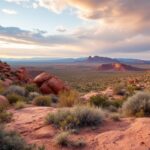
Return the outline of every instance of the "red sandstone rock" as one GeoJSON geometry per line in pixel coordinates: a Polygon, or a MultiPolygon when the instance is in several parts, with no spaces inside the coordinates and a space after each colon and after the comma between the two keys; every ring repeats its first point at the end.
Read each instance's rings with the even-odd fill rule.
{"type": "Polygon", "coordinates": [[[45,84],[44,82],[40,88],[40,91],[44,94],[49,94],[54,93],[50,87],[48,85],[46,81],[45,84]]]}
{"type": "Polygon", "coordinates": [[[9,79],[5,79],[2,83],[4,87],[6,87],[10,86],[13,82],[13,81],[9,79]]]}
{"type": "Polygon", "coordinates": [[[51,78],[53,75],[51,75],[45,72],[44,72],[40,74],[34,78],[33,82],[34,82],[39,86],[41,86],[43,83],[44,82],[51,78]]]}
{"type": "Polygon", "coordinates": [[[42,73],[36,77],[35,78],[33,81],[35,83],[40,87],[40,91],[44,94],[50,94],[52,93],[57,94],[61,91],[69,89],[64,83],[64,82],[57,77],[51,74],[49,74],[45,72],[43,73],[42,73]]]}
{"type": "Polygon", "coordinates": [[[0,96],[0,106],[7,106],[9,103],[6,97],[1,95],[0,96]]]}
{"type": "Polygon", "coordinates": [[[51,88],[56,94],[60,93],[58,92],[62,90],[65,88],[64,85],[63,81],[57,78],[54,77],[52,78],[48,81],[48,86],[51,87],[51,88]]]}

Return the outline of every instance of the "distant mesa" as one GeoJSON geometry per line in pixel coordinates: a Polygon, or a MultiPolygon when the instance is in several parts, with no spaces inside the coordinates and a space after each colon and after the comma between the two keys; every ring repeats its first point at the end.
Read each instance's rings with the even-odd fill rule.
{"type": "Polygon", "coordinates": [[[133,66],[120,63],[110,63],[108,64],[103,64],[98,67],[98,70],[101,71],[112,72],[117,71],[121,72],[130,71],[146,71],[146,69],[145,69],[134,67],[133,66]]]}
{"type": "Polygon", "coordinates": [[[91,57],[93,56],[89,56],[86,61],[86,62],[91,63],[119,63],[119,61],[115,59],[106,57],[95,56],[91,57]]]}

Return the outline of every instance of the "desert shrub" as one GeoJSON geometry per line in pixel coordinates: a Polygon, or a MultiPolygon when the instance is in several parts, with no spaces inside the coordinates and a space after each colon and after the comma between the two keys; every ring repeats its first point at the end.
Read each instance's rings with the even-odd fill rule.
{"type": "Polygon", "coordinates": [[[150,114],[150,93],[144,92],[139,92],[137,93],[131,97],[123,104],[122,109],[123,114],[127,116],[149,116],[150,114]]]}
{"type": "Polygon", "coordinates": [[[5,91],[5,89],[1,82],[0,83],[0,94],[3,94],[5,91]]]}
{"type": "Polygon", "coordinates": [[[36,92],[30,92],[28,98],[31,102],[34,98],[35,98],[39,96],[40,96],[40,94],[36,92]]]}
{"type": "Polygon", "coordinates": [[[8,95],[14,93],[21,96],[26,96],[26,92],[25,88],[20,86],[13,85],[11,86],[5,91],[5,95],[8,95]]]}
{"type": "Polygon", "coordinates": [[[129,95],[133,95],[136,89],[136,87],[132,85],[128,85],[127,88],[127,92],[128,90],[129,95]]]}
{"type": "Polygon", "coordinates": [[[92,96],[90,99],[90,105],[92,105],[93,107],[93,105],[97,107],[103,107],[104,108],[109,106],[109,102],[107,97],[105,96],[99,95],[95,95],[97,96],[92,96]]]}
{"type": "Polygon", "coordinates": [[[119,84],[115,86],[114,89],[114,94],[118,95],[122,95],[122,96],[126,95],[126,90],[125,85],[121,84],[119,84]]]}
{"type": "Polygon", "coordinates": [[[39,96],[35,98],[34,97],[33,103],[38,106],[51,106],[51,97],[49,96],[39,96]]]}
{"type": "Polygon", "coordinates": [[[71,107],[79,102],[79,96],[78,92],[74,90],[69,90],[71,91],[64,91],[59,94],[59,106],[62,107],[71,107]]]}
{"type": "Polygon", "coordinates": [[[17,101],[15,104],[15,109],[20,109],[25,108],[26,104],[24,101],[17,101]]]}
{"type": "Polygon", "coordinates": [[[59,99],[58,96],[57,96],[53,94],[49,95],[51,96],[52,100],[53,103],[57,103],[59,99]]]}
{"type": "Polygon", "coordinates": [[[89,126],[96,126],[100,124],[102,122],[104,114],[102,110],[101,109],[85,106],[77,106],[79,107],[68,108],[64,108],[57,111],[58,112],[48,114],[46,118],[46,123],[50,124],[54,124],[57,128],[58,127],[65,129],[68,129],[84,127],[89,126]]]}
{"type": "Polygon", "coordinates": [[[7,94],[7,98],[10,104],[13,104],[19,101],[26,101],[26,98],[17,94],[13,93],[12,93],[8,95],[7,94]]]}
{"type": "Polygon", "coordinates": [[[26,84],[25,87],[26,91],[30,93],[30,92],[34,92],[38,91],[38,88],[36,84],[32,83],[30,84],[26,84]]]}
{"type": "Polygon", "coordinates": [[[68,138],[70,133],[68,132],[62,132],[57,135],[56,136],[54,139],[55,143],[56,144],[62,146],[68,146],[69,144],[69,138],[68,138]]]}
{"type": "Polygon", "coordinates": [[[3,130],[5,129],[0,128],[0,150],[33,150],[33,146],[32,146],[28,144],[16,133],[11,131],[12,132],[8,131],[10,132],[6,131],[3,130]]]}
{"type": "Polygon", "coordinates": [[[111,105],[117,108],[121,108],[124,102],[124,98],[123,100],[114,100],[110,101],[110,105],[111,105]]]}
{"type": "Polygon", "coordinates": [[[5,110],[1,111],[0,112],[0,123],[7,123],[11,121],[12,115],[11,113],[10,113],[5,110]]]}

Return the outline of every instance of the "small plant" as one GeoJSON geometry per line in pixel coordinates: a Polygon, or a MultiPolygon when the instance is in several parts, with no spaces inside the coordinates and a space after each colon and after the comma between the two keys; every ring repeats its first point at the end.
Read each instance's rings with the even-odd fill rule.
{"type": "Polygon", "coordinates": [[[56,145],[69,147],[70,145],[70,147],[79,148],[83,147],[87,144],[83,141],[85,140],[79,139],[75,141],[71,140],[69,136],[70,136],[70,132],[66,131],[62,131],[64,132],[61,132],[57,135],[56,136],[54,140],[56,145]]]}
{"type": "Polygon", "coordinates": [[[30,92],[28,98],[31,102],[34,98],[35,98],[39,96],[40,96],[40,94],[36,92],[30,92]]]}
{"type": "Polygon", "coordinates": [[[139,92],[137,93],[131,97],[123,104],[122,109],[123,114],[127,116],[135,116],[139,117],[148,116],[150,115],[150,93],[144,92],[139,92]]]}
{"type": "Polygon", "coordinates": [[[46,119],[46,123],[49,124],[53,124],[57,127],[59,127],[65,129],[69,129],[85,127],[90,126],[96,126],[100,124],[102,122],[104,115],[103,111],[101,109],[89,107],[87,106],[77,106],[79,107],[67,108],[61,109],[54,113],[51,113],[47,115],[46,119]]]}
{"type": "Polygon", "coordinates": [[[15,132],[9,131],[9,132],[4,130],[3,128],[0,128],[0,150],[33,150],[34,146],[28,144],[15,132]]]}
{"type": "Polygon", "coordinates": [[[93,105],[97,107],[103,107],[104,108],[109,106],[110,105],[107,97],[105,96],[99,95],[97,95],[90,98],[90,105],[92,105],[93,107],[93,105]]]}
{"type": "Polygon", "coordinates": [[[69,138],[68,138],[70,134],[69,132],[62,132],[57,135],[56,136],[54,140],[55,142],[55,144],[62,146],[68,146],[69,144],[69,138]]]}
{"type": "Polygon", "coordinates": [[[26,84],[25,87],[26,91],[30,93],[30,92],[34,92],[38,91],[38,88],[36,84],[32,83],[30,84],[26,84]]]}
{"type": "Polygon", "coordinates": [[[26,92],[25,88],[20,86],[13,85],[11,86],[5,91],[5,95],[8,95],[14,93],[18,95],[26,97],[24,96],[26,96],[26,92]]]}
{"type": "Polygon", "coordinates": [[[39,96],[35,98],[34,97],[33,103],[38,106],[51,106],[51,97],[49,96],[39,96]]]}
{"type": "Polygon", "coordinates": [[[0,123],[7,123],[11,121],[12,115],[12,114],[4,110],[0,112],[0,123]]]}
{"type": "Polygon", "coordinates": [[[19,101],[26,101],[25,97],[19,95],[14,93],[12,93],[8,95],[7,98],[10,104],[13,104],[19,101]]]}
{"type": "Polygon", "coordinates": [[[62,107],[71,107],[78,103],[79,101],[79,95],[77,91],[71,90],[69,91],[64,91],[59,94],[59,106],[62,107]]]}
{"type": "Polygon", "coordinates": [[[15,109],[20,109],[25,108],[26,104],[25,102],[21,101],[17,101],[15,104],[15,109]]]}

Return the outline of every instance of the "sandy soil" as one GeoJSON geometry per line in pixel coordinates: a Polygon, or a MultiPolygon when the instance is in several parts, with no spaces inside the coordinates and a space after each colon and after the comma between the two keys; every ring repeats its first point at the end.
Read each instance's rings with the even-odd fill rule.
{"type": "MultiPolygon", "coordinates": [[[[78,139],[84,139],[86,143],[86,146],[81,149],[86,150],[150,150],[150,119],[148,118],[140,118],[136,119],[132,118],[124,118],[126,119],[121,119],[121,121],[116,122],[111,120],[107,120],[97,128],[95,129],[91,129],[87,128],[80,130],[80,133],[71,135],[71,139],[73,140],[78,139]]],[[[55,129],[53,126],[49,125],[45,125],[44,120],[45,116],[50,112],[54,112],[56,110],[55,108],[47,107],[30,107],[19,110],[10,110],[13,114],[13,121],[6,125],[7,130],[15,130],[21,134],[25,139],[28,143],[34,143],[38,145],[42,145],[44,144],[46,148],[46,150],[69,150],[78,149],[70,147],[68,148],[57,147],[54,143],[53,139],[58,132],[58,129],[55,129]]]]}

